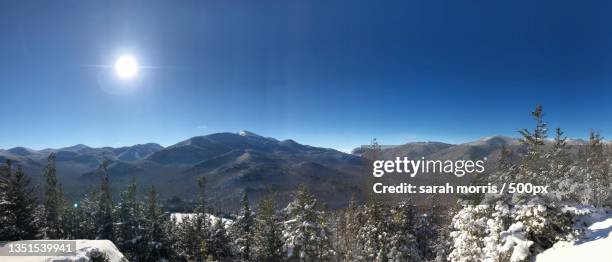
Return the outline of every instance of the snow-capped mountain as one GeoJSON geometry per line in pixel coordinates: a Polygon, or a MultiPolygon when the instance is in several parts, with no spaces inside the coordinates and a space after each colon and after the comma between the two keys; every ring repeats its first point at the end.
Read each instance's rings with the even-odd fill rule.
{"type": "MultiPolygon", "coordinates": [[[[94,148],[82,144],[58,149],[35,150],[19,147],[0,151],[0,161],[10,159],[22,167],[35,183],[42,181],[42,171],[51,152],[56,154],[58,174],[68,196],[78,197],[96,185],[99,178],[98,168],[103,161],[110,160],[108,171],[115,190],[119,190],[134,177],[141,186],[156,185],[165,197],[178,196],[185,199],[192,199],[197,192],[196,178],[204,175],[208,180],[210,197],[213,202],[229,206],[236,203],[243,191],[250,192],[254,200],[271,190],[276,191],[280,202],[290,198],[290,194],[298,184],[305,184],[311,187],[316,195],[332,206],[342,206],[354,195],[359,197],[364,179],[371,176],[367,158],[372,158],[364,148],[355,149],[351,155],[335,150],[304,145],[292,140],[278,140],[246,131],[235,133],[218,133],[190,138],[165,148],[157,144],[152,143],[116,148],[108,147],[94,148]]],[[[524,149],[519,139],[500,136],[493,136],[462,144],[452,144],[437,142],[417,142],[382,148],[380,158],[390,158],[401,157],[451,160],[472,159],[488,159],[485,165],[493,165],[498,157],[501,146],[505,145],[516,158],[524,149]]],[[[584,145],[573,140],[567,143],[576,148],[584,145]]]]}
{"type": "Polygon", "coordinates": [[[248,191],[256,202],[259,195],[267,194],[270,189],[276,192],[280,202],[291,197],[290,192],[300,184],[305,184],[313,188],[314,193],[327,201],[330,206],[344,205],[352,195],[359,195],[358,188],[360,182],[367,173],[363,168],[365,163],[362,158],[335,150],[302,145],[292,140],[279,140],[258,135],[248,131],[242,131],[238,133],[218,133],[190,138],[165,148],[153,143],[117,148],[106,147],[95,148],[84,145],[79,145],[58,149],[47,149],[39,151],[18,148],[14,150],[0,150],[0,161],[11,159],[21,166],[37,183],[43,179],[41,175],[50,152],[56,154],[58,175],[68,196],[77,196],[92,189],[99,180],[99,165],[106,160],[110,160],[108,171],[115,191],[122,190],[124,185],[134,177],[143,188],[153,184],[166,197],[178,196],[185,199],[192,199],[198,191],[196,180],[199,176],[206,176],[209,186],[209,194],[214,202],[226,205],[237,204],[242,193],[248,191]]]}

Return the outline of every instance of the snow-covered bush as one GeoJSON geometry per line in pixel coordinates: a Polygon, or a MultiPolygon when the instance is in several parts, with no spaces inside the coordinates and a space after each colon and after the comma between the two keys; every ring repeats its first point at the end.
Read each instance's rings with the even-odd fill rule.
{"type": "Polygon", "coordinates": [[[509,261],[513,262],[524,261],[530,254],[530,248],[534,241],[527,240],[526,237],[525,228],[522,222],[518,222],[511,225],[507,230],[500,233],[500,238],[502,239],[503,245],[498,248],[499,253],[511,253],[509,261]]]}

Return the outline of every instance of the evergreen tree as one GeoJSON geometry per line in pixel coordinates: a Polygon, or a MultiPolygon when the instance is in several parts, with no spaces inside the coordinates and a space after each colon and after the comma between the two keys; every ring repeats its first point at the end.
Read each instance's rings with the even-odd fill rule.
{"type": "Polygon", "coordinates": [[[527,151],[522,160],[522,164],[520,170],[520,176],[523,182],[531,182],[535,184],[543,184],[542,182],[546,179],[547,175],[545,172],[546,168],[544,161],[543,149],[548,130],[546,122],[543,119],[543,108],[539,104],[531,114],[537,124],[532,132],[524,128],[518,131],[522,136],[522,142],[527,147],[527,151]]]}
{"type": "Polygon", "coordinates": [[[550,153],[551,157],[550,156],[552,166],[551,171],[552,174],[555,178],[560,179],[566,177],[570,167],[571,163],[571,156],[568,151],[567,146],[567,137],[564,136],[564,132],[559,128],[555,128],[555,134],[554,143],[550,153]]]}
{"type": "Polygon", "coordinates": [[[567,137],[564,136],[564,132],[559,127],[555,131],[554,143],[550,153],[550,173],[551,177],[550,182],[551,190],[555,192],[554,197],[555,197],[555,201],[563,203],[569,200],[575,200],[576,198],[573,193],[571,188],[575,186],[574,182],[578,182],[576,177],[570,177],[570,169],[572,166],[571,156],[567,147],[567,137]]]}
{"type": "Polygon", "coordinates": [[[104,161],[100,168],[100,172],[102,177],[102,181],[100,187],[100,191],[98,197],[98,202],[97,209],[95,215],[95,219],[97,230],[96,239],[107,239],[111,240],[115,239],[114,235],[115,236],[113,228],[113,204],[112,197],[110,189],[110,183],[107,171],[109,161],[104,161]]]}
{"type": "Polygon", "coordinates": [[[66,239],[87,239],[85,231],[81,226],[81,223],[87,218],[82,210],[77,203],[75,203],[71,206],[65,205],[65,209],[62,213],[62,230],[63,234],[66,239]]]}
{"type": "MultiPolygon", "coordinates": [[[[362,155],[367,162],[367,164],[371,169],[374,165],[374,161],[383,159],[382,148],[378,142],[376,138],[373,138],[370,143],[365,149],[362,155]]],[[[371,189],[374,183],[378,182],[377,178],[370,173],[366,173],[368,174],[364,174],[366,178],[363,183],[362,191],[367,193],[366,198],[372,200],[381,200],[382,197],[381,194],[375,194],[371,189]]]]}
{"type": "Polygon", "coordinates": [[[6,188],[4,199],[0,204],[0,211],[2,215],[1,222],[3,226],[0,230],[0,241],[23,240],[28,240],[35,239],[39,232],[36,222],[35,213],[36,204],[33,196],[33,192],[30,186],[30,180],[23,172],[20,167],[12,174],[11,165],[8,161],[3,173],[6,185],[2,186],[6,188]]]}
{"type": "Polygon", "coordinates": [[[183,219],[179,226],[178,243],[177,243],[180,255],[191,261],[204,261],[211,255],[210,250],[211,241],[210,236],[210,226],[207,212],[206,189],[206,178],[202,176],[197,179],[199,190],[198,203],[193,217],[188,217],[183,219]]]}
{"type": "Polygon", "coordinates": [[[486,232],[487,228],[487,219],[486,217],[490,209],[488,205],[468,205],[463,207],[454,217],[451,225],[453,230],[450,234],[454,242],[453,245],[453,249],[449,255],[448,259],[451,261],[484,261],[485,256],[483,239],[487,236],[486,232]]]}
{"type": "MultiPolygon", "coordinates": [[[[493,184],[497,184],[510,183],[517,182],[518,171],[517,165],[512,164],[512,153],[505,144],[502,144],[499,154],[495,170],[491,173],[487,182],[491,182],[493,184]]],[[[497,194],[479,194],[480,198],[476,201],[469,203],[471,205],[486,204],[494,204],[499,201],[501,201],[504,203],[510,203],[512,199],[512,195],[506,190],[503,195],[497,194]]]]}
{"type": "Polygon", "coordinates": [[[231,246],[231,241],[228,236],[223,222],[221,217],[217,217],[211,229],[211,234],[210,239],[208,243],[207,249],[208,257],[213,259],[213,261],[233,261],[233,254],[231,246]]]}
{"type": "Polygon", "coordinates": [[[510,253],[499,248],[503,240],[501,234],[510,225],[511,221],[509,206],[501,202],[499,202],[494,205],[486,206],[487,215],[485,235],[486,235],[483,239],[484,246],[482,250],[483,254],[485,260],[495,262],[510,261],[510,253]]]}
{"type": "Polygon", "coordinates": [[[360,224],[361,226],[356,237],[358,242],[360,253],[358,259],[360,261],[379,261],[387,258],[386,253],[388,250],[389,243],[387,241],[390,236],[389,232],[390,232],[389,224],[387,220],[390,216],[388,208],[381,204],[371,200],[363,208],[359,215],[360,224]]]}
{"type": "Polygon", "coordinates": [[[142,225],[144,224],[144,215],[142,212],[141,204],[137,197],[137,185],[134,178],[125,191],[121,193],[121,197],[117,207],[116,216],[115,241],[114,241],[117,246],[129,260],[140,260],[136,259],[139,255],[144,257],[145,246],[145,242],[143,238],[144,233],[142,225]]]}
{"type": "Polygon", "coordinates": [[[499,155],[496,168],[498,170],[504,170],[510,168],[512,164],[511,163],[511,153],[506,144],[502,144],[499,155]]]}
{"type": "MultiPolygon", "coordinates": [[[[176,251],[177,249],[177,255],[183,259],[187,261],[203,261],[201,251],[201,247],[203,243],[201,234],[200,230],[201,226],[196,225],[196,216],[185,216],[174,228],[173,232],[176,237],[176,241],[173,246],[176,251]]],[[[175,219],[172,220],[176,223],[175,219]]]]}
{"type": "Polygon", "coordinates": [[[544,142],[547,137],[547,132],[548,130],[546,122],[544,122],[543,117],[543,108],[541,105],[537,105],[535,110],[531,114],[536,122],[536,126],[532,132],[524,128],[518,131],[523,137],[522,141],[528,146],[528,157],[534,156],[542,153],[542,148],[545,144],[544,142]]]}
{"type": "Polygon", "coordinates": [[[9,240],[9,230],[13,225],[9,224],[11,223],[12,215],[9,208],[13,205],[9,201],[8,196],[9,186],[9,182],[11,179],[11,160],[7,159],[5,164],[0,167],[0,241],[5,240],[9,240]]]}
{"type": "Polygon", "coordinates": [[[145,261],[157,261],[168,260],[174,257],[171,246],[171,236],[172,232],[167,229],[170,227],[170,222],[168,214],[163,212],[159,203],[157,193],[154,186],[151,186],[150,190],[148,191],[146,200],[147,200],[145,212],[145,238],[148,244],[146,257],[145,261]]]}
{"type": "Polygon", "coordinates": [[[322,213],[316,209],[317,201],[314,196],[310,194],[304,185],[300,185],[294,199],[283,211],[286,217],[284,224],[283,236],[285,244],[284,249],[290,259],[296,259],[300,261],[319,261],[329,259],[333,256],[333,251],[329,242],[329,234],[327,226],[322,213]]]}
{"type": "Polygon", "coordinates": [[[60,192],[60,186],[57,179],[56,172],[56,166],[55,162],[56,158],[55,154],[51,153],[48,158],[47,165],[44,170],[45,186],[44,185],[45,193],[44,209],[45,213],[44,220],[45,225],[43,229],[44,237],[50,239],[57,239],[64,235],[62,225],[64,202],[62,194],[60,192]]]}
{"type": "Polygon", "coordinates": [[[242,201],[242,208],[236,220],[232,225],[231,235],[234,240],[234,244],[237,248],[237,252],[242,262],[243,261],[254,261],[253,250],[253,241],[255,227],[254,222],[254,216],[249,206],[249,202],[248,197],[246,193],[244,193],[242,201]]]}
{"type": "Polygon", "coordinates": [[[606,205],[610,205],[609,201],[610,195],[610,165],[604,154],[604,147],[602,141],[603,139],[598,132],[591,131],[590,135],[588,151],[588,156],[586,165],[586,180],[589,185],[585,196],[587,201],[585,202],[597,207],[602,207],[606,205]]]}
{"type": "Polygon", "coordinates": [[[393,222],[391,228],[390,248],[387,257],[390,261],[423,261],[424,259],[421,255],[428,249],[426,241],[423,246],[419,245],[418,238],[419,237],[423,240],[433,236],[425,233],[430,227],[427,225],[417,225],[419,219],[416,207],[405,202],[401,202],[393,211],[392,218],[393,222]]]}
{"type": "Polygon", "coordinates": [[[284,242],[283,244],[280,228],[281,224],[275,213],[274,197],[271,195],[261,197],[258,207],[259,211],[256,218],[256,222],[254,243],[255,257],[257,261],[261,261],[276,262],[285,261],[286,257],[283,248],[284,242]]]}
{"type": "Polygon", "coordinates": [[[74,210],[77,218],[82,218],[78,222],[79,225],[76,231],[76,235],[80,235],[79,239],[80,238],[91,239],[95,239],[98,233],[99,226],[96,224],[99,205],[99,192],[93,192],[86,194],[84,198],[79,202],[74,210]]]}
{"type": "Polygon", "coordinates": [[[352,261],[356,260],[359,255],[360,249],[359,251],[358,242],[355,236],[357,236],[361,225],[359,219],[359,207],[354,200],[351,200],[347,208],[340,214],[339,219],[339,225],[337,229],[337,235],[338,249],[339,257],[344,259],[346,261],[352,261]]]}
{"type": "Polygon", "coordinates": [[[367,149],[367,151],[366,153],[370,156],[367,158],[374,160],[375,160],[381,157],[382,153],[382,148],[375,137],[371,141],[371,142],[367,149]]]}

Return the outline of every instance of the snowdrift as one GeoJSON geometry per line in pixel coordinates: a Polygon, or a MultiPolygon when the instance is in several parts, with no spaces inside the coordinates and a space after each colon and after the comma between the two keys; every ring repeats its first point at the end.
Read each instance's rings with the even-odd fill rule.
{"type": "Polygon", "coordinates": [[[583,236],[573,241],[562,241],[558,242],[551,248],[544,251],[536,257],[536,262],[583,261],[588,260],[589,262],[612,261],[612,211],[605,212],[601,211],[586,215],[578,221],[577,226],[586,226],[585,232],[583,236]]]}

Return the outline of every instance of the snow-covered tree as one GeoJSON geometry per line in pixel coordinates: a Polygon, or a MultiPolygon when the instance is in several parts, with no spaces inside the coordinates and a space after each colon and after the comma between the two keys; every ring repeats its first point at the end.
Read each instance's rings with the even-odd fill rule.
{"type": "Polygon", "coordinates": [[[249,202],[247,194],[245,193],[242,200],[242,208],[238,216],[234,222],[231,227],[231,235],[233,239],[234,245],[237,249],[237,253],[239,257],[242,261],[254,261],[253,248],[255,225],[254,215],[249,206],[249,202]]]}
{"type": "Polygon", "coordinates": [[[372,200],[364,206],[359,214],[359,218],[361,226],[356,237],[359,248],[359,252],[358,261],[386,261],[390,246],[390,222],[388,221],[391,216],[388,207],[375,201],[372,200]]]}
{"type": "Polygon", "coordinates": [[[258,207],[258,213],[255,222],[255,227],[254,248],[256,261],[264,261],[277,262],[286,260],[286,255],[283,249],[284,242],[282,240],[282,234],[281,223],[275,212],[274,196],[268,195],[261,198],[258,207]]]}
{"type": "Polygon", "coordinates": [[[571,226],[574,217],[569,213],[562,210],[558,206],[544,205],[517,205],[513,211],[513,222],[521,222],[524,226],[524,231],[526,232],[528,240],[533,241],[534,243],[530,250],[535,255],[545,249],[549,248],[556,242],[565,238],[572,230],[571,226]]]}
{"type": "Polygon", "coordinates": [[[483,261],[485,257],[485,253],[484,249],[485,245],[483,241],[486,236],[487,238],[487,216],[489,212],[489,205],[469,205],[463,207],[454,217],[452,221],[452,226],[453,230],[450,234],[454,241],[453,248],[448,259],[451,261],[463,262],[472,261],[483,261]]]}
{"type": "Polygon", "coordinates": [[[174,257],[173,251],[171,247],[172,243],[171,241],[172,236],[170,220],[169,214],[163,212],[159,203],[158,196],[154,186],[151,186],[147,193],[146,202],[144,213],[145,217],[144,225],[145,237],[144,237],[147,244],[146,253],[146,261],[158,261],[169,260],[174,257]]]}
{"type": "Polygon", "coordinates": [[[285,217],[283,235],[284,243],[284,249],[287,253],[288,259],[295,259],[301,261],[319,261],[328,259],[334,255],[329,239],[329,232],[322,212],[316,209],[317,201],[313,195],[309,193],[305,186],[301,185],[295,195],[294,199],[283,211],[285,217]]]}
{"type": "Polygon", "coordinates": [[[116,238],[114,242],[117,246],[124,254],[128,258],[132,260],[138,260],[144,256],[146,243],[143,236],[145,232],[143,228],[144,220],[144,216],[142,206],[140,202],[137,198],[137,184],[133,179],[125,191],[121,193],[120,200],[116,208],[115,235],[116,238]]]}
{"type": "Polygon", "coordinates": [[[552,148],[550,152],[551,174],[555,179],[561,179],[565,178],[568,174],[571,163],[572,165],[571,156],[567,147],[567,137],[564,136],[564,132],[559,128],[555,128],[555,134],[554,143],[552,148]]]}
{"type": "Polygon", "coordinates": [[[347,208],[339,212],[336,218],[337,220],[336,225],[335,240],[334,242],[336,251],[339,259],[346,261],[354,261],[358,258],[360,251],[356,237],[361,226],[359,219],[359,207],[354,200],[351,200],[347,208]]]}
{"type": "Polygon", "coordinates": [[[233,261],[234,255],[232,248],[231,241],[228,235],[221,217],[215,219],[215,221],[210,229],[211,231],[210,239],[207,244],[206,251],[208,255],[209,261],[212,257],[212,261],[233,261]]]}
{"type": "Polygon", "coordinates": [[[11,226],[10,224],[12,216],[9,208],[11,207],[12,203],[9,202],[8,196],[9,186],[9,182],[12,176],[11,173],[11,164],[12,164],[10,160],[6,160],[6,164],[0,165],[0,240],[8,240],[8,231],[11,226]]]}
{"type": "Polygon", "coordinates": [[[387,257],[389,261],[423,261],[424,259],[421,255],[423,251],[428,248],[426,245],[420,246],[418,241],[419,233],[425,233],[420,236],[422,241],[429,237],[434,237],[424,231],[430,228],[423,225],[416,226],[420,221],[416,207],[406,202],[402,202],[392,210],[392,225],[391,223],[389,250],[387,257]]]}
{"type": "Polygon", "coordinates": [[[107,239],[111,240],[115,239],[114,237],[113,222],[113,204],[112,197],[110,189],[110,182],[107,171],[108,161],[104,161],[100,168],[100,173],[102,177],[102,181],[100,186],[100,190],[97,201],[97,209],[95,213],[95,219],[97,230],[96,239],[107,239]]]}
{"type": "Polygon", "coordinates": [[[594,206],[599,207],[612,204],[609,202],[610,196],[610,162],[604,155],[604,147],[602,143],[602,138],[598,132],[591,131],[590,135],[588,151],[588,156],[586,164],[586,181],[588,181],[589,185],[584,195],[586,198],[586,202],[594,206]]]}
{"type": "Polygon", "coordinates": [[[501,234],[508,226],[511,222],[510,206],[502,202],[499,202],[491,206],[486,206],[490,213],[487,215],[485,235],[486,235],[483,239],[483,245],[484,243],[483,252],[484,260],[492,262],[501,262],[508,261],[510,248],[502,249],[500,247],[503,243],[504,240],[501,234]]]}
{"type": "Polygon", "coordinates": [[[43,236],[44,238],[55,239],[59,238],[64,235],[63,232],[62,222],[64,206],[64,200],[60,190],[61,185],[59,183],[56,175],[55,154],[51,153],[48,158],[46,167],[45,167],[43,175],[45,179],[45,183],[44,188],[45,192],[44,207],[44,226],[42,230],[43,236]]]}
{"type": "Polygon", "coordinates": [[[177,228],[177,242],[175,245],[178,251],[179,255],[190,261],[204,261],[211,255],[209,247],[211,245],[211,241],[210,237],[211,233],[207,211],[208,211],[206,196],[206,178],[202,176],[197,179],[199,190],[198,203],[195,212],[196,212],[194,216],[184,218],[177,228]]]}
{"type": "Polygon", "coordinates": [[[32,189],[30,187],[30,179],[23,173],[22,168],[18,166],[14,174],[11,167],[11,162],[8,160],[6,165],[2,170],[2,181],[1,186],[4,192],[0,199],[0,241],[21,240],[29,240],[34,239],[38,236],[39,230],[36,222],[35,211],[36,207],[32,189]]]}
{"type": "Polygon", "coordinates": [[[522,182],[531,182],[535,184],[544,184],[547,175],[546,171],[548,167],[544,162],[545,160],[544,150],[545,140],[547,136],[548,129],[547,124],[543,119],[544,114],[542,106],[539,104],[531,114],[535,121],[536,125],[533,131],[524,128],[518,131],[522,136],[521,142],[527,147],[527,151],[521,160],[522,164],[519,170],[519,176],[522,182]]]}
{"type": "Polygon", "coordinates": [[[504,261],[517,262],[526,261],[529,257],[531,253],[530,249],[534,242],[527,239],[523,223],[519,221],[519,222],[513,224],[505,231],[499,233],[499,237],[503,243],[501,246],[493,247],[496,248],[487,254],[493,257],[487,257],[488,261],[504,261]]]}
{"type": "Polygon", "coordinates": [[[576,177],[571,176],[572,160],[571,155],[568,150],[567,142],[567,137],[564,136],[564,132],[559,127],[555,131],[554,143],[549,153],[550,173],[549,185],[552,191],[550,195],[552,199],[555,203],[566,203],[575,199],[575,196],[573,196],[571,187],[578,181],[576,177]]]}

